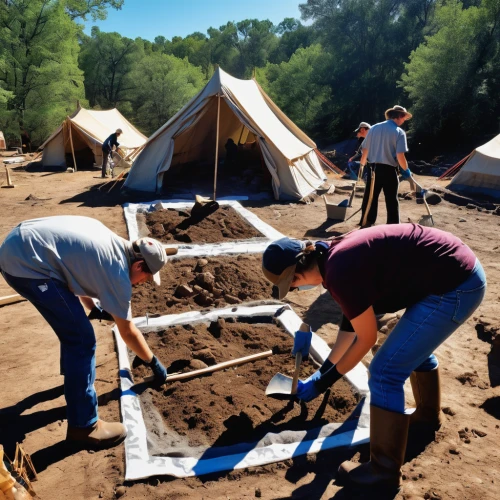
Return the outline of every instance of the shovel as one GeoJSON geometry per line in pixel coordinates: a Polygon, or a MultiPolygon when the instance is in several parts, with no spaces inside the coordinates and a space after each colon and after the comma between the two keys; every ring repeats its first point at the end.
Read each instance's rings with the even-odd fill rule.
{"type": "Polygon", "coordinates": [[[300,365],[302,361],[302,352],[297,352],[295,359],[295,369],[293,377],[291,377],[278,373],[272,378],[267,387],[265,393],[267,396],[278,395],[290,395],[292,396],[296,394],[297,390],[299,373],[300,369],[300,365]]]}
{"type": "Polygon", "coordinates": [[[411,182],[413,182],[416,187],[416,193],[421,196],[427,211],[427,215],[423,215],[419,220],[418,223],[421,225],[430,227],[434,226],[434,222],[433,217],[426,199],[427,192],[429,191],[425,189],[417,183],[413,176],[410,177],[411,182]]]}

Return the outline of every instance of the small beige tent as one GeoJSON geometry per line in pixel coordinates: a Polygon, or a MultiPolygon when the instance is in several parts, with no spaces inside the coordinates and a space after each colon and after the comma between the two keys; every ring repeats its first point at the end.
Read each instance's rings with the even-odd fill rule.
{"type": "Polygon", "coordinates": [[[7,150],[6,143],[3,132],[1,130],[0,132],[0,150],[7,150]]]}
{"type": "Polygon", "coordinates": [[[315,150],[316,144],[291,121],[273,102],[255,80],[238,80],[218,68],[203,90],[197,95],[164,125],[151,136],[138,156],[124,184],[128,189],[150,192],[161,192],[165,186],[164,175],[172,166],[206,162],[215,171],[215,151],[224,156],[224,145],[229,137],[237,144],[256,140],[266,166],[271,175],[273,192],[276,199],[301,199],[318,188],[326,179],[315,150]]]}
{"type": "Polygon", "coordinates": [[[472,153],[467,161],[460,170],[453,178],[448,188],[459,192],[485,194],[496,198],[500,198],[500,135],[497,136],[485,144],[479,147],[472,153]]]}
{"type": "Polygon", "coordinates": [[[101,111],[89,110],[79,107],[75,113],[67,118],[63,123],[44,143],[41,147],[43,151],[41,163],[45,167],[66,167],[66,155],[71,155],[76,161],[77,169],[79,165],[79,159],[88,160],[98,166],[102,164],[102,143],[119,127],[123,132],[119,139],[120,147],[127,149],[127,154],[131,154],[145,143],[147,138],[141,133],[116,109],[101,111]]]}

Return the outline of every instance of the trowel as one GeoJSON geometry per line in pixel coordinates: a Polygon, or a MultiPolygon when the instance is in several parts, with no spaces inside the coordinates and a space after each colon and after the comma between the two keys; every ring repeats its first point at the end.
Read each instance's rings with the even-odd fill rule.
{"type": "Polygon", "coordinates": [[[267,387],[265,393],[267,396],[276,395],[288,395],[292,396],[296,394],[297,390],[300,367],[302,360],[302,353],[298,352],[295,357],[295,369],[293,377],[291,377],[278,373],[272,378],[267,387]]]}

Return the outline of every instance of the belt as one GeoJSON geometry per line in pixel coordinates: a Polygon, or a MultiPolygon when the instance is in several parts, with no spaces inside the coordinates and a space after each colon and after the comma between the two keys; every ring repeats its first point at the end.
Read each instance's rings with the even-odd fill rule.
{"type": "Polygon", "coordinates": [[[397,166],[381,163],[378,163],[374,162],[372,163],[371,164],[371,165],[378,166],[384,166],[394,168],[395,168],[396,170],[397,166]]]}

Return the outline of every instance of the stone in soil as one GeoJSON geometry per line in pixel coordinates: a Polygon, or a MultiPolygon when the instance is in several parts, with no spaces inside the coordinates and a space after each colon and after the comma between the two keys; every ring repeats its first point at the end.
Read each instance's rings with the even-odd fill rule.
{"type": "Polygon", "coordinates": [[[221,257],[207,258],[202,273],[197,271],[199,263],[198,259],[170,259],[166,266],[161,270],[161,286],[149,282],[135,286],[132,301],[132,309],[134,317],[145,316],[146,312],[150,314],[171,314],[200,309],[207,307],[224,307],[230,304],[237,304],[243,301],[262,300],[271,300],[272,286],[263,276],[261,268],[261,254],[255,255],[240,255],[236,257],[221,257]]]}
{"type": "MultiPolygon", "coordinates": [[[[219,323],[220,334],[217,338],[209,331],[210,325],[205,323],[171,327],[165,330],[144,333],[149,345],[171,374],[175,371],[188,372],[196,365],[194,361],[199,360],[209,365],[269,350],[275,345],[279,346],[275,354],[265,359],[220,371],[207,376],[168,383],[160,390],[149,388],[140,396],[144,414],[155,413],[162,415],[167,434],[176,433],[188,442],[190,446],[225,446],[245,442],[256,442],[270,432],[278,433],[284,430],[307,430],[331,423],[344,421],[358,402],[358,397],[346,381],[340,380],[324,397],[320,397],[304,405],[298,402],[278,400],[265,396],[265,390],[272,377],[279,372],[292,377],[294,369],[294,359],[290,353],[293,343],[292,338],[277,325],[272,323],[252,323],[252,319],[245,320],[228,318],[224,323],[219,323]]],[[[307,378],[317,368],[308,360],[301,365],[301,379],[307,378]]],[[[150,374],[145,367],[137,367],[133,372],[135,382],[150,374]]]]}
{"type": "Polygon", "coordinates": [[[150,236],[166,243],[180,242],[185,243],[215,243],[230,240],[237,240],[263,237],[263,235],[235,211],[232,207],[226,205],[220,207],[214,212],[200,220],[191,216],[191,210],[165,209],[161,209],[146,213],[145,217],[150,236]]]}

